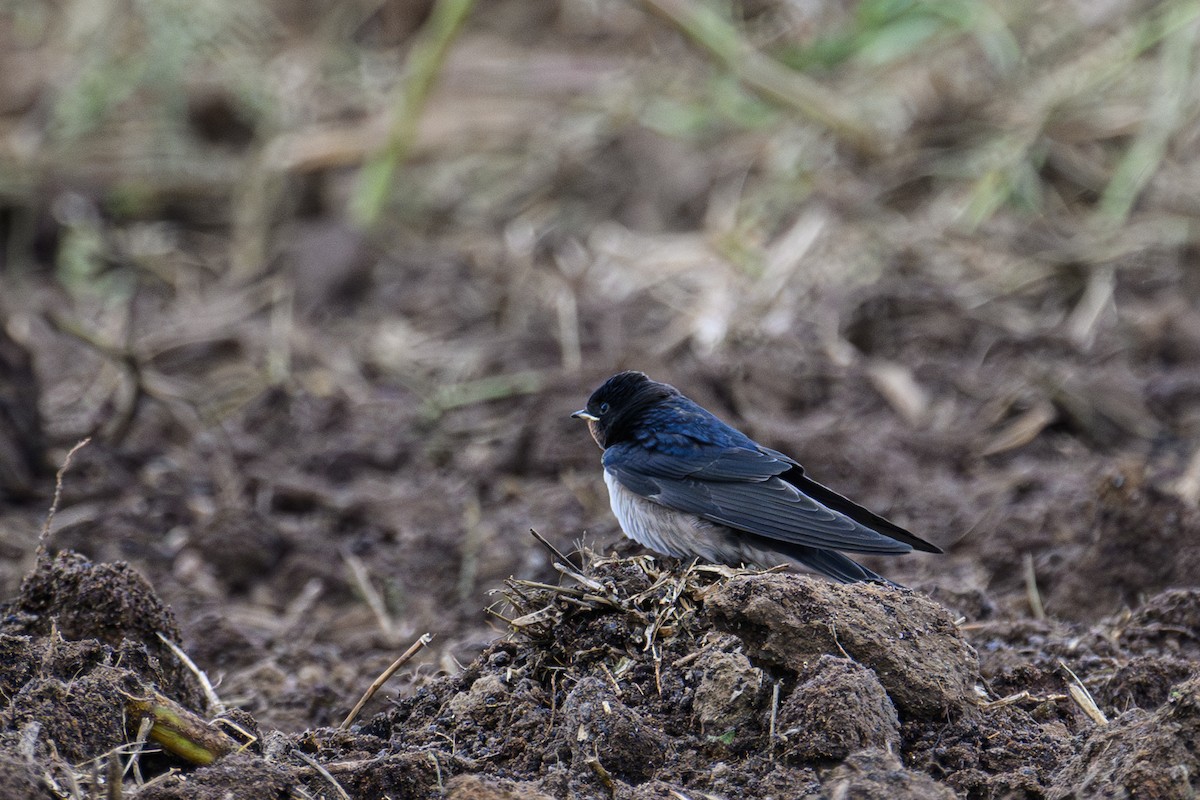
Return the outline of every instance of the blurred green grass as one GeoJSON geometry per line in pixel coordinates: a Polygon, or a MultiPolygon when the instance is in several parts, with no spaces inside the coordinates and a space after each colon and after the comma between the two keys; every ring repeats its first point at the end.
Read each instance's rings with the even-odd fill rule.
{"type": "MultiPolygon", "coordinates": [[[[760,271],[769,247],[813,198],[835,199],[840,224],[852,226],[898,214],[926,238],[988,234],[997,215],[1081,236],[1093,232],[1118,241],[1126,221],[1196,214],[1181,179],[1196,162],[1196,0],[1113,3],[1096,10],[1065,2],[1033,4],[875,0],[803,10],[784,2],[693,0],[548,0],[538,3],[496,2],[483,11],[465,0],[418,4],[334,3],[313,11],[298,0],[250,6],[217,0],[194,3],[70,3],[51,9],[16,0],[6,6],[10,65],[50,64],[53,78],[31,85],[0,85],[7,145],[0,151],[0,188],[19,217],[58,190],[81,190],[112,221],[175,217],[231,228],[230,269],[245,279],[263,271],[276,248],[275,231],[304,207],[297,188],[309,186],[311,212],[379,226],[378,235],[455,233],[451,238],[489,237],[517,222],[534,224],[539,238],[587,240],[596,226],[613,222],[650,234],[691,230],[709,237],[729,266],[752,275],[760,271]]],[[[87,275],[88,248],[62,248],[66,274],[87,275]]],[[[18,241],[7,248],[15,263],[30,244],[18,241]]]]}

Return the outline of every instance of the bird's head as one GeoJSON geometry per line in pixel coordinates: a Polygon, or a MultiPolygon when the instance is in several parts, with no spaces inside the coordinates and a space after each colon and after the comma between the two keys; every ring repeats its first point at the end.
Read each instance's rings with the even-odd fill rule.
{"type": "Polygon", "coordinates": [[[667,398],[678,395],[678,391],[671,386],[651,380],[643,373],[635,371],[625,371],[612,376],[593,392],[584,408],[573,413],[572,417],[586,420],[591,434],[599,446],[603,449],[630,437],[632,428],[642,412],[667,398]]]}

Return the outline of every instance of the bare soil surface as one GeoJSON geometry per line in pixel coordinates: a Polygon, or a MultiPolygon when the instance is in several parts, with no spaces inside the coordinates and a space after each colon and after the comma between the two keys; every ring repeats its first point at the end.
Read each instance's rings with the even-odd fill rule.
{"type": "MultiPolygon", "coordinates": [[[[1194,798],[1200,790],[1200,298],[1193,188],[1200,151],[1191,123],[1167,138],[1130,207],[1114,212],[1109,188],[1144,129],[1145,99],[1170,69],[1180,23],[1145,29],[1141,4],[1047,4],[1001,26],[1024,56],[1004,66],[987,36],[954,29],[889,62],[876,50],[809,72],[891,129],[889,148],[873,149],[741,85],[652,8],[673,3],[493,2],[456,39],[379,224],[366,230],[349,222],[357,168],[380,144],[396,79],[429,4],[381,3],[365,18],[339,4],[316,26],[310,4],[278,0],[264,17],[236,17],[225,47],[254,49],[240,65],[238,91],[219,70],[115,72],[52,10],[0,29],[0,567],[0,799],[17,798],[969,798],[1194,798]],[[609,511],[595,444],[569,415],[608,374],[628,367],[669,382],[766,445],[795,456],[816,478],[944,548],[945,554],[868,559],[871,567],[908,588],[835,585],[815,577],[672,562],[623,540],[609,511]],[[88,94],[89,83],[135,73],[171,81],[177,120],[158,117],[159,84],[88,94]],[[339,725],[372,681],[425,632],[433,636],[344,729],[339,725]],[[68,137],[71,96],[119,104],[68,137]],[[274,91],[273,115],[242,104],[274,91]],[[84,437],[57,489],[54,471],[84,437]],[[1128,70],[1091,72],[1097,55],[1128,70]]],[[[745,41],[781,58],[865,22],[831,3],[801,19],[801,4],[735,3],[745,41]]],[[[145,44],[150,22],[108,44],[135,60],[145,44]]]]}
{"type": "MultiPolygon", "coordinates": [[[[881,586],[839,586],[814,577],[681,565],[642,557],[596,559],[560,587],[513,579],[506,584],[516,635],[499,639],[457,673],[434,679],[347,729],[316,727],[293,733],[261,728],[252,715],[218,716],[211,726],[230,731],[229,752],[209,766],[185,766],[179,757],[141,755],[139,798],[269,797],[344,792],[353,797],[669,797],[673,791],[724,797],[1002,797],[1187,796],[1198,759],[1193,745],[1200,730],[1200,683],[1194,671],[1200,592],[1175,590],[1152,597],[1137,613],[1105,619],[1090,628],[1000,622],[958,625],[948,609],[913,590],[881,586]],[[1097,690],[1084,700],[1083,679],[1097,690]]],[[[198,682],[163,646],[163,637],[177,632],[174,618],[136,572],[65,553],[40,561],[9,610],[0,639],[4,659],[5,797],[32,796],[77,780],[71,767],[109,754],[134,734],[128,700],[158,694],[212,715],[198,682]]]]}

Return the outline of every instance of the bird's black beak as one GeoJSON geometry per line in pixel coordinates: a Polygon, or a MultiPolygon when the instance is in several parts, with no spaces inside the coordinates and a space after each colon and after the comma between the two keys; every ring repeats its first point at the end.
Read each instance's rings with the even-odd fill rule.
{"type": "Polygon", "coordinates": [[[597,421],[599,418],[592,414],[585,409],[581,409],[571,414],[571,418],[582,419],[591,422],[597,421]]]}

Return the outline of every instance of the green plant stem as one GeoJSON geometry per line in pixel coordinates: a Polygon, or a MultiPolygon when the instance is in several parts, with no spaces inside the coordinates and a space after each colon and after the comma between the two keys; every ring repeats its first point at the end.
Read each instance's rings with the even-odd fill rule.
{"type": "Polygon", "coordinates": [[[883,132],[862,118],[851,104],[845,102],[828,89],[805,75],[790,69],[760,52],[745,41],[735,27],[707,6],[690,0],[641,0],[642,5],[650,11],[672,23],[691,39],[706,50],[743,83],[771,101],[795,110],[825,127],[856,149],[870,155],[884,154],[889,148],[883,132]]]}
{"type": "Polygon", "coordinates": [[[415,141],[420,114],[433,86],[449,48],[474,4],[474,0],[438,0],[410,52],[405,67],[405,74],[398,94],[388,139],[382,151],[362,167],[356,192],[351,204],[351,217],[360,226],[369,227],[378,220],[392,185],[394,174],[407,155],[415,141]]]}
{"type": "Polygon", "coordinates": [[[1193,76],[1193,52],[1197,36],[1196,16],[1200,16],[1200,3],[1190,0],[1179,7],[1179,11],[1190,11],[1191,22],[1167,34],[1160,52],[1161,71],[1158,91],[1152,96],[1149,113],[1140,131],[1117,166],[1102,196],[1097,214],[1099,224],[1121,223],[1127,218],[1137,198],[1156,173],[1166,153],[1168,141],[1181,121],[1193,76]]]}
{"type": "Polygon", "coordinates": [[[226,734],[212,726],[199,716],[157,692],[153,692],[147,697],[128,697],[126,701],[126,712],[131,723],[134,727],[147,717],[153,722],[148,738],[160,744],[167,751],[193,764],[200,765],[210,764],[219,758],[238,749],[238,743],[226,734]]]}

